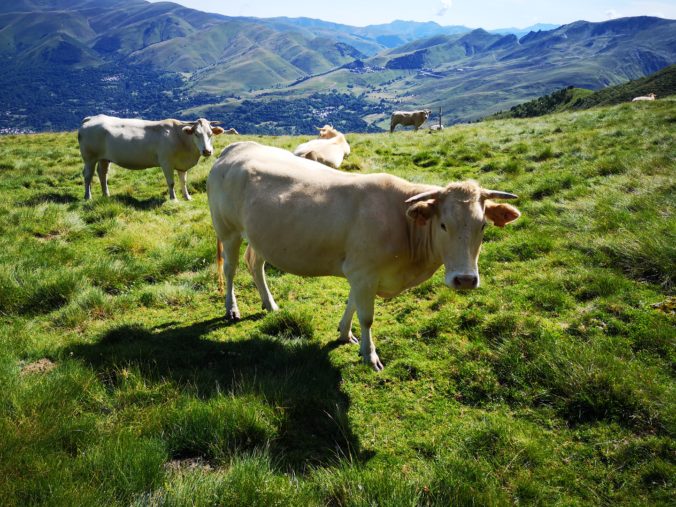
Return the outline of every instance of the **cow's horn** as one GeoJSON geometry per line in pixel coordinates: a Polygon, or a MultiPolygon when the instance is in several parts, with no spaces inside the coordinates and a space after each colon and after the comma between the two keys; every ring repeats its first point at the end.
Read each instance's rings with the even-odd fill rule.
{"type": "Polygon", "coordinates": [[[500,191],[483,189],[482,196],[488,199],[517,199],[518,197],[517,195],[510,193],[500,191]]]}
{"type": "Polygon", "coordinates": [[[212,126],[221,125],[224,123],[220,121],[210,121],[209,124],[212,126]]]}
{"type": "Polygon", "coordinates": [[[404,202],[409,203],[417,202],[425,199],[429,199],[438,197],[442,190],[435,189],[421,193],[409,198],[404,202]]]}
{"type": "Polygon", "coordinates": [[[192,121],[188,122],[182,121],[180,122],[182,126],[193,126],[198,124],[198,121],[192,121]]]}

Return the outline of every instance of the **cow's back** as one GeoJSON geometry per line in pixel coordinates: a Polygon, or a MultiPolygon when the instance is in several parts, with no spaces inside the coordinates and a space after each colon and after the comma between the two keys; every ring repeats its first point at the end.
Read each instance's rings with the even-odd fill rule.
{"type": "MultiPolygon", "coordinates": [[[[304,276],[342,275],[345,262],[351,260],[351,256],[359,255],[361,263],[376,266],[383,261],[379,257],[382,253],[373,248],[362,251],[366,244],[381,244],[394,236],[387,226],[394,225],[385,210],[396,202],[399,209],[404,200],[400,195],[390,195],[387,186],[379,183],[382,178],[393,179],[390,175],[354,175],[334,170],[279,149],[248,142],[228,146],[212,169],[207,181],[207,190],[213,223],[219,238],[225,238],[235,230],[245,236],[254,249],[266,260],[284,271],[304,276]]],[[[403,221],[403,214],[396,221],[403,221]]]]}
{"type": "Polygon", "coordinates": [[[97,115],[84,119],[78,133],[78,138],[80,145],[80,150],[84,159],[109,160],[123,167],[131,169],[140,169],[158,166],[163,145],[169,145],[173,142],[172,133],[174,120],[152,121],[118,118],[105,115],[97,115]]]}

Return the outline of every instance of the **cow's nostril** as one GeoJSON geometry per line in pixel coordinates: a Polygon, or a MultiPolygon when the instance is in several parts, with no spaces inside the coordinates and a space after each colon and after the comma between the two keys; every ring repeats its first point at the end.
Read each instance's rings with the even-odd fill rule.
{"type": "Polygon", "coordinates": [[[203,152],[202,152],[204,156],[210,156],[212,155],[212,151],[210,150],[203,150],[203,152]]]}
{"type": "Polygon", "coordinates": [[[453,283],[455,288],[466,289],[477,288],[478,279],[475,275],[456,275],[453,279],[453,283]]]}

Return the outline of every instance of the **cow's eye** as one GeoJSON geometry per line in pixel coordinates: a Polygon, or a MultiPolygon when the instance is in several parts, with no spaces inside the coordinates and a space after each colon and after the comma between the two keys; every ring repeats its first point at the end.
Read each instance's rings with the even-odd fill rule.
{"type": "Polygon", "coordinates": [[[487,224],[485,221],[482,225],[481,230],[483,231],[485,228],[487,224]]]}
{"type": "Polygon", "coordinates": [[[440,225],[443,230],[446,231],[446,227],[444,223],[441,223],[440,225]]]}

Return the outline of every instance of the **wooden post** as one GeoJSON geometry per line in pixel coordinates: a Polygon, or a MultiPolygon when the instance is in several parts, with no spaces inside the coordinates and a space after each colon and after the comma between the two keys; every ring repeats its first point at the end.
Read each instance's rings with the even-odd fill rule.
{"type": "Polygon", "coordinates": [[[442,126],[442,109],[440,106],[439,111],[439,130],[441,130],[442,126]]]}

